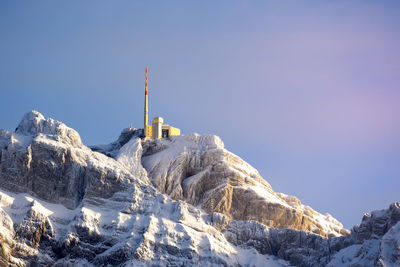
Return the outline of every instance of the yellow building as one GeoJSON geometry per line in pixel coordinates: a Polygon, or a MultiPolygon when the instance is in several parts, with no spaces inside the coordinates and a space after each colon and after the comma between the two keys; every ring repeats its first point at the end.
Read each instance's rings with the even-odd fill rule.
{"type": "Polygon", "coordinates": [[[180,129],[164,124],[164,122],[163,118],[159,117],[155,117],[152,122],[152,125],[148,125],[148,93],[147,72],[147,66],[146,68],[146,72],[145,93],[144,118],[144,137],[163,138],[171,136],[179,136],[180,134],[180,129]]]}

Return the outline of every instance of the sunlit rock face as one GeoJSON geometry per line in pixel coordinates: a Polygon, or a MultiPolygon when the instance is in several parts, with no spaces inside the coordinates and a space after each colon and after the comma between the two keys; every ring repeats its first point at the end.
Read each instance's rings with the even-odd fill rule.
{"type": "Polygon", "coordinates": [[[0,130],[0,266],[158,266],[162,265],[177,266],[254,266],[266,263],[272,266],[287,266],[288,263],[272,255],[263,255],[252,249],[243,249],[230,244],[219,230],[214,227],[210,215],[182,201],[175,201],[157,191],[148,180],[146,170],[141,166],[142,150],[142,143],[131,130],[124,131],[119,143],[104,148],[113,150],[115,159],[93,151],[82,144],[78,133],[60,122],[50,119],[45,119],[40,113],[33,111],[26,114],[15,132],[0,130]]]}
{"type": "Polygon", "coordinates": [[[258,171],[245,162],[241,158],[226,150],[223,143],[219,137],[212,135],[194,135],[172,137],[168,139],[148,139],[143,142],[143,154],[142,163],[148,173],[150,180],[159,191],[167,194],[174,199],[184,200],[193,205],[198,206],[208,212],[217,212],[227,215],[230,219],[241,220],[255,220],[269,227],[282,228],[290,228],[309,231],[324,236],[337,236],[348,233],[338,221],[328,214],[324,215],[315,212],[312,208],[302,205],[297,198],[280,193],[275,193],[267,182],[259,175],[258,171]]]}
{"type": "Polygon", "coordinates": [[[79,133],[60,122],[45,117],[33,110],[25,115],[15,132],[0,130],[0,266],[248,266],[399,266],[400,222],[400,203],[394,203],[387,210],[377,211],[365,215],[360,225],[354,227],[351,233],[329,214],[323,215],[302,204],[297,198],[273,191],[271,187],[250,165],[225,149],[222,141],[217,136],[196,134],[159,140],[138,138],[142,130],[130,128],[123,131],[117,141],[111,144],[89,148],[82,144],[79,133]]]}

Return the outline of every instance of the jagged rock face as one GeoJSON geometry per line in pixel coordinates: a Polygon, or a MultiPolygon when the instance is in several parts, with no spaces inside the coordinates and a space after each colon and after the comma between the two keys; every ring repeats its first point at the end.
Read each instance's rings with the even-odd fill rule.
{"type": "Polygon", "coordinates": [[[184,266],[253,266],[266,263],[272,266],[287,266],[286,262],[269,255],[262,255],[251,249],[241,249],[229,243],[221,232],[212,225],[218,221],[202,211],[184,202],[175,201],[156,191],[147,178],[147,173],[141,164],[142,151],[140,139],[123,140],[126,144],[119,148],[113,145],[115,159],[93,151],[81,144],[79,135],[61,123],[50,119],[46,119],[38,112],[27,113],[14,134],[3,129],[0,133],[0,266],[157,266],[161,265],[184,266]]]}
{"type": "Polygon", "coordinates": [[[136,172],[132,173],[116,161],[101,154],[92,151],[81,143],[79,134],[61,123],[50,119],[45,120],[39,112],[31,112],[26,114],[17,128],[16,133],[0,130],[0,181],[4,188],[16,192],[29,192],[45,200],[62,204],[70,208],[74,208],[79,205],[84,196],[93,196],[110,197],[116,192],[127,188],[134,179],[134,175],[145,181],[146,173],[143,168],[137,168],[136,172]]]}
{"type": "Polygon", "coordinates": [[[267,227],[264,225],[254,221],[231,221],[224,231],[226,238],[232,243],[244,247],[253,247],[262,254],[276,255],[277,256],[288,261],[295,266],[326,266],[330,259],[329,240],[318,235],[303,231],[297,231],[293,229],[276,229],[267,227]]]}
{"type": "Polygon", "coordinates": [[[241,220],[255,220],[268,226],[279,228],[290,228],[309,231],[324,236],[336,236],[348,233],[339,222],[329,215],[321,215],[307,206],[302,205],[297,198],[274,192],[271,187],[259,174],[256,170],[237,156],[224,149],[224,144],[217,136],[209,135],[195,135],[173,137],[169,139],[146,139],[143,143],[143,156],[142,163],[148,172],[150,181],[160,192],[168,194],[174,199],[184,200],[193,205],[198,206],[209,212],[217,212],[227,215],[230,219],[241,220]]]}
{"type": "Polygon", "coordinates": [[[388,209],[374,211],[369,214],[364,215],[360,224],[353,227],[352,234],[346,238],[342,237],[338,243],[341,250],[336,249],[337,252],[328,266],[332,267],[340,265],[345,266],[400,266],[400,203],[397,202],[390,205],[388,209]],[[344,247],[341,239],[347,240],[348,245],[344,247]]]}
{"type": "Polygon", "coordinates": [[[23,135],[33,135],[44,134],[48,138],[78,148],[82,147],[81,139],[78,133],[73,129],[68,127],[64,124],[51,118],[45,119],[42,114],[36,111],[32,111],[25,114],[22,120],[14,132],[23,135]]]}
{"type": "Polygon", "coordinates": [[[127,143],[132,139],[138,138],[142,136],[143,134],[143,130],[141,129],[137,129],[130,127],[132,128],[127,128],[122,131],[117,141],[111,143],[106,145],[98,145],[90,146],[90,148],[94,151],[102,153],[110,157],[116,158],[119,153],[119,150],[127,143]]]}
{"type": "Polygon", "coordinates": [[[182,202],[173,201],[166,196],[159,193],[151,186],[143,184],[135,184],[128,190],[118,192],[108,199],[100,198],[84,198],[80,206],[74,210],[70,210],[58,204],[53,204],[33,198],[26,194],[15,194],[0,190],[1,237],[0,263],[4,266],[150,266],[258,266],[265,264],[272,266],[289,266],[286,262],[271,255],[262,255],[254,250],[236,247],[228,242],[223,234],[213,227],[210,216],[192,206],[182,202]]]}
{"type": "Polygon", "coordinates": [[[117,141],[110,145],[92,147],[107,155],[94,152],[82,144],[78,133],[61,123],[51,119],[46,119],[39,113],[34,111],[26,114],[15,132],[0,130],[0,266],[253,266],[400,266],[400,203],[393,203],[388,210],[373,212],[364,216],[362,223],[354,227],[350,235],[340,236],[348,232],[330,215],[323,215],[302,204],[297,198],[273,191],[270,185],[261,178],[257,171],[235,155],[225,150],[219,137],[208,135],[204,136],[192,135],[160,140],[147,139],[143,141],[139,138],[141,130],[125,129],[117,141]],[[296,229],[276,229],[271,227],[288,227],[296,229]],[[340,237],[326,238],[327,234],[340,237]]]}
{"type": "Polygon", "coordinates": [[[371,214],[367,213],[363,216],[362,221],[359,225],[356,225],[353,229],[353,231],[356,236],[358,243],[362,243],[364,240],[374,238],[380,238],[391,228],[400,220],[400,203],[394,203],[390,205],[389,209],[383,210],[373,211],[371,214]]]}
{"type": "Polygon", "coordinates": [[[262,254],[274,255],[289,262],[295,266],[328,266],[332,267],[341,266],[400,266],[400,217],[398,216],[400,209],[400,203],[392,203],[388,209],[373,212],[364,217],[361,224],[355,227],[350,235],[340,237],[324,238],[318,235],[307,232],[290,229],[273,229],[254,221],[230,221],[223,232],[230,243],[246,248],[253,247],[262,254]],[[363,232],[360,239],[360,228],[363,232]],[[387,226],[382,230],[382,224],[387,226]]]}
{"type": "Polygon", "coordinates": [[[341,266],[400,266],[400,203],[397,202],[390,205],[388,209],[374,211],[364,215],[360,224],[353,227],[351,235],[334,239],[330,243],[330,248],[334,255],[328,266],[332,267],[340,265],[341,266]]]}

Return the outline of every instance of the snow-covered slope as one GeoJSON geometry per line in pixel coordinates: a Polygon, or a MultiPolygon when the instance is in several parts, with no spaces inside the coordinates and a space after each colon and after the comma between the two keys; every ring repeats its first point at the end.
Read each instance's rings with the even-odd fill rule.
{"type": "Polygon", "coordinates": [[[14,133],[0,129],[0,266],[216,266],[336,266],[340,265],[353,266],[395,266],[399,264],[399,239],[400,203],[392,204],[389,209],[372,213],[363,217],[362,223],[349,232],[343,229],[341,224],[328,214],[323,215],[302,204],[297,198],[274,192],[269,184],[248,164],[225,149],[220,138],[210,135],[191,135],[159,140],[137,138],[142,131],[131,128],[124,130],[117,141],[109,145],[89,148],[82,144],[78,133],[60,122],[44,118],[39,112],[33,111],[26,114],[14,133]]]}
{"type": "Polygon", "coordinates": [[[343,243],[349,244],[334,255],[328,266],[332,267],[339,266],[400,266],[400,203],[398,202],[390,205],[389,209],[378,210],[365,214],[361,223],[353,228],[351,235],[335,240],[338,245],[343,247],[343,243]]]}
{"type": "Polygon", "coordinates": [[[175,201],[157,191],[148,180],[146,170],[141,166],[140,139],[131,139],[126,146],[122,147],[117,160],[93,151],[82,144],[78,133],[59,122],[45,118],[39,113],[34,111],[26,114],[15,133],[0,130],[0,266],[29,266],[33,264],[48,266],[98,266],[117,265],[132,266],[165,265],[180,266],[201,265],[250,266],[266,264],[273,266],[285,266],[289,264],[271,255],[262,255],[253,248],[240,248],[229,243],[221,232],[214,227],[211,216],[196,208],[182,201],[175,201]]]}
{"type": "Polygon", "coordinates": [[[193,205],[200,207],[208,212],[218,212],[227,215],[230,219],[243,220],[255,220],[268,226],[278,228],[290,228],[309,231],[324,236],[338,236],[348,233],[338,221],[328,214],[323,215],[315,211],[311,207],[303,205],[296,197],[274,192],[271,187],[260,175],[257,170],[245,162],[241,158],[226,150],[221,139],[214,135],[205,135],[191,134],[191,135],[171,137],[170,139],[146,139],[143,143],[143,153],[142,164],[148,172],[150,180],[159,191],[168,194],[174,199],[184,200],[193,205]]]}
{"type": "Polygon", "coordinates": [[[158,266],[168,264],[174,266],[209,265],[249,266],[267,264],[271,266],[288,266],[286,262],[269,255],[262,255],[254,249],[243,249],[230,244],[221,232],[211,226],[209,216],[183,202],[172,201],[165,196],[156,192],[153,188],[146,186],[132,188],[116,194],[109,199],[96,198],[86,199],[73,211],[60,204],[51,204],[24,193],[16,194],[0,190],[0,213],[2,217],[0,227],[1,253],[3,260],[1,266],[14,265],[28,265],[32,263],[42,264],[46,266],[102,266],[123,264],[125,266],[158,266]]]}

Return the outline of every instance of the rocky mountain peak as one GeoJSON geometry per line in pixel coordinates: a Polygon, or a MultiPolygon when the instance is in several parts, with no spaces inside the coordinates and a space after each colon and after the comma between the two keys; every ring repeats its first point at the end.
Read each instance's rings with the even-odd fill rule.
{"type": "Polygon", "coordinates": [[[226,149],[218,136],[193,134],[160,139],[141,138],[141,129],[130,128],[123,130],[120,137],[113,143],[89,148],[82,144],[78,133],[61,122],[48,118],[36,111],[26,113],[15,132],[0,129],[0,266],[161,266],[365,266],[400,266],[400,203],[394,203],[387,209],[366,214],[360,225],[354,227],[351,233],[329,214],[320,214],[295,197],[273,191],[271,185],[261,177],[257,170],[226,149]]]}
{"type": "Polygon", "coordinates": [[[17,133],[23,134],[26,135],[35,135],[39,133],[43,133],[43,124],[45,120],[44,116],[40,113],[37,111],[33,110],[31,111],[26,113],[17,127],[15,131],[17,133]]]}
{"type": "Polygon", "coordinates": [[[360,224],[353,227],[352,232],[357,236],[357,241],[361,243],[367,239],[373,238],[377,239],[382,237],[390,229],[397,223],[400,221],[400,202],[395,202],[390,205],[388,209],[378,210],[372,211],[374,212],[364,214],[364,215],[360,224]]]}
{"type": "Polygon", "coordinates": [[[178,136],[167,139],[147,139],[142,142],[143,151],[142,164],[147,171],[149,179],[158,190],[176,200],[183,200],[208,212],[216,212],[226,215],[228,219],[243,220],[254,220],[271,227],[280,228],[291,228],[309,231],[324,236],[339,236],[348,233],[341,223],[328,214],[323,215],[304,205],[296,197],[274,192],[270,184],[262,178],[258,171],[239,157],[225,149],[222,140],[214,135],[205,135],[191,134],[183,136],[178,136]]]}
{"type": "Polygon", "coordinates": [[[26,113],[17,127],[15,133],[23,135],[31,135],[36,136],[41,134],[46,135],[53,139],[75,147],[82,147],[82,144],[80,136],[74,129],[68,127],[63,123],[55,120],[51,118],[45,119],[43,115],[37,111],[33,110],[26,113]]]}

